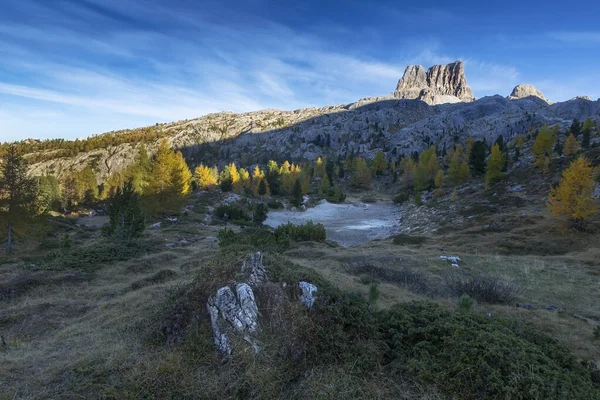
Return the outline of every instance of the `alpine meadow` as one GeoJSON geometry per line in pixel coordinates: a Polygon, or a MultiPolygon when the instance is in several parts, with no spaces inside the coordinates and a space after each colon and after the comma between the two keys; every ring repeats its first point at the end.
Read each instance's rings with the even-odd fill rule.
{"type": "Polygon", "coordinates": [[[600,10],[591,0],[586,8],[505,3],[501,8],[470,1],[408,6],[386,1],[364,4],[244,2],[193,4],[155,0],[124,2],[91,0],[0,2],[7,14],[0,17],[0,147],[0,399],[473,399],[600,399],[600,103],[576,89],[598,98],[598,32],[581,30],[600,10]],[[545,26],[520,17],[543,12],[545,26]],[[486,48],[463,26],[480,33],[486,48]]]}

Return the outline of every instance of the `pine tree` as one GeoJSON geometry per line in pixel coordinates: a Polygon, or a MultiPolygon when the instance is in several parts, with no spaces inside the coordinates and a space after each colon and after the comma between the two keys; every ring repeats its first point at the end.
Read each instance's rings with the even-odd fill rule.
{"type": "Polygon", "coordinates": [[[562,153],[567,156],[570,156],[576,154],[579,150],[579,144],[577,140],[573,134],[570,134],[566,140],[564,144],[563,150],[562,153]]]}
{"type": "Polygon", "coordinates": [[[379,175],[383,175],[385,172],[387,168],[387,161],[382,151],[378,151],[375,156],[372,169],[374,174],[379,175]]]}
{"type": "Polygon", "coordinates": [[[582,128],[582,124],[576,119],[574,119],[571,125],[570,129],[570,133],[572,134],[577,138],[581,132],[582,128]]]}
{"type": "Polygon", "coordinates": [[[485,173],[486,162],[485,162],[487,146],[486,146],[485,142],[479,141],[473,142],[472,148],[470,152],[469,164],[472,171],[475,176],[479,176],[485,173]]]}
{"type": "Polygon", "coordinates": [[[582,129],[582,147],[587,150],[590,146],[591,133],[595,126],[595,123],[589,117],[584,121],[582,129]]]}
{"type": "Polygon", "coordinates": [[[355,164],[354,166],[355,172],[354,176],[352,180],[353,185],[363,189],[369,189],[371,184],[371,171],[364,160],[358,156],[355,160],[355,164]]]}
{"type": "Polygon", "coordinates": [[[434,185],[436,189],[435,193],[436,197],[438,197],[442,195],[443,191],[442,192],[442,187],[444,183],[444,174],[442,170],[439,170],[436,175],[436,176],[434,180],[434,185]]]}
{"type": "Polygon", "coordinates": [[[280,194],[281,178],[280,171],[279,173],[279,168],[276,162],[272,160],[270,160],[267,165],[266,178],[270,188],[272,195],[276,195],[280,194]]]}
{"type": "Polygon", "coordinates": [[[98,198],[98,188],[96,175],[92,168],[88,165],[83,169],[75,174],[77,185],[78,197],[82,203],[89,206],[94,204],[98,198]]]}
{"type": "Polygon", "coordinates": [[[503,178],[504,174],[502,171],[504,167],[505,161],[503,153],[501,152],[498,144],[493,144],[491,154],[487,162],[485,179],[486,187],[491,183],[492,183],[503,178]]]}
{"type": "Polygon", "coordinates": [[[46,175],[37,178],[37,183],[39,187],[38,206],[39,213],[45,213],[49,211],[62,211],[62,199],[59,181],[55,176],[50,175],[46,175]]]}
{"type": "Polygon", "coordinates": [[[140,236],[145,227],[144,222],[144,217],[138,195],[133,186],[133,182],[129,181],[122,187],[118,188],[115,194],[108,201],[108,213],[110,221],[108,225],[103,229],[104,236],[112,237],[119,240],[129,241],[140,236]]]}
{"type": "Polygon", "coordinates": [[[302,205],[303,201],[302,184],[300,181],[300,179],[296,179],[295,183],[294,183],[291,202],[295,207],[299,207],[302,205]]]}
{"type": "Polygon", "coordinates": [[[318,158],[315,164],[314,175],[314,177],[322,177],[325,173],[325,163],[321,157],[318,157],[318,158]]]}
{"type": "Polygon", "coordinates": [[[568,217],[573,227],[581,229],[585,226],[586,221],[598,211],[598,205],[596,199],[593,198],[593,193],[596,186],[595,177],[598,171],[582,156],[576,160],[564,171],[559,186],[551,188],[548,203],[548,207],[553,215],[568,217]]]}
{"type": "Polygon", "coordinates": [[[533,151],[535,158],[535,165],[545,173],[548,171],[550,161],[553,155],[552,148],[553,144],[556,140],[557,136],[556,132],[558,128],[558,126],[551,128],[545,125],[541,129],[537,136],[533,147],[533,151]]]}
{"type": "Polygon", "coordinates": [[[400,163],[400,167],[402,171],[402,189],[407,190],[414,186],[415,174],[416,166],[413,158],[409,157],[404,157],[400,163]]]}
{"type": "Polygon", "coordinates": [[[462,159],[462,148],[460,145],[451,153],[451,157],[448,174],[448,177],[452,185],[459,185],[465,182],[470,176],[469,170],[466,161],[462,159]]]}
{"type": "Polygon", "coordinates": [[[35,215],[35,203],[38,189],[36,180],[27,176],[27,162],[19,153],[16,145],[10,145],[0,161],[0,218],[5,225],[7,233],[7,252],[11,254],[13,247],[13,235],[15,230],[19,225],[24,224],[31,220],[35,215]]]}
{"type": "Polygon", "coordinates": [[[258,188],[257,190],[258,194],[261,198],[262,201],[263,197],[267,194],[267,183],[265,178],[263,178],[262,180],[261,178],[259,185],[258,183],[258,188]]]}
{"type": "Polygon", "coordinates": [[[326,174],[332,186],[334,183],[334,174],[335,164],[332,160],[328,160],[327,159],[325,171],[326,169],[326,174]]]}
{"type": "Polygon", "coordinates": [[[329,179],[329,178],[326,173],[319,184],[319,188],[322,194],[324,194],[330,189],[331,185],[329,179]]]}

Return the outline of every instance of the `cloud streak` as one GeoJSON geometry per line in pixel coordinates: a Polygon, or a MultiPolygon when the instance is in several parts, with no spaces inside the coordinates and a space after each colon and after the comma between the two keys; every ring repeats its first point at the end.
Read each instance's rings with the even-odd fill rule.
{"type": "MultiPolygon", "coordinates": [[[[0,101],[1,141],[52,135],[79,137],[108,130],[197,117],[207,113],[228,110],[240,112],[269,108],[290,109],[353,102],[363,97],[387,95],[392,92],[406,65],[417,63],[427,67],[435,63],[446,63],[462,57],[466,63],[467,77],[477,96],[499,93],[506,95],[524,75],[509,63],[482,60],[447,45],[433,34],[419,36],[415,33],[389,38],[372,26],[350,25],[320,21],[300,30],[294,15],[270,15],[250,12],[262,7],[242,4],[227,9],[219,2],[176,2],[168,5],[157,0],[130,2],[111,0],[67,0],[60,2],[21,0],[18,7],[8,4],[4,17],[0,15],[0,101]],[[35,14],[38,19],[34,25],[30,17],[35,14]]],[[[461,19],[450,11],[425,9],[401,10],[391,3],[376,9],[371,17],[386,23],[396,22],[413,28],[429,21],[460,23],[461,19]]],[[[545,38],[563,42],[578,41],[594,43],[598,38],[595,33],[556,32],[545,38]]],[[[368,12],[362,3],[354,2],[359,17],[368,12]]]]}

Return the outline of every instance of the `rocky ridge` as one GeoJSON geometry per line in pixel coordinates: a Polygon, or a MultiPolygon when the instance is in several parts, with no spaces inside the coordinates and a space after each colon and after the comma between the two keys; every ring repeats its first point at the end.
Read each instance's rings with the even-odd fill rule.
{"type": "MultiPolygon", "coordinates": [[[[600,101],[591,101],[583,97],[550,105],[541,92],[530,85],[520,85],[507,97],[496,95],[474,100],[465,78],[463,63],[458,62],[445,66],[435,66],[426,71],[420,66],[408,67],[393,96],[366,98],[350,104],[286,111],[271,109],[245,113],[220,112],[195,119],[160,125],[172,146],[181,149],[191,166],[202,163],[223,165],[224,161],[237,161],[244,165],[266,161],[271,158],[294,160],[313,160],[322,155],[338,157],[352,152],[371,159],[377,151],[384,151],[389,158],[397,158],[425,148],[433,144],[448,149],[470,137],[492,143],[501,134],[505,141],[539,128],[545,124],[559,124],[561,129],[568,129],[573,119],[584,120],[587,116],[600,121],[600,101]],[[431,105],[423,99],[445,99],[447,95],[457,101],[431,105]]],[[[60,178],[66,171],[79,169],[89,164],[94,164],[100,182],[132,162],[137,150],[137,144],[130,143],[77,154],[75,157],[55,159],[33,164],[31,168],[31,175],[54,174],[60,178]]],[[[151,153],[156,150],[158,142],[145,144],[151,153]]]]}

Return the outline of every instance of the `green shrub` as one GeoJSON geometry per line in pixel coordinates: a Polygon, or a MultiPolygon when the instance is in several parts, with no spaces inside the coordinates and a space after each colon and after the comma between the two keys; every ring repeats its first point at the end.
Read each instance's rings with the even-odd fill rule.
{"type": "Polygon", "coordinates": [[[242,221],[251,222],[252,218],[248,211],[244,208],[239,205],[231,204],[223,204],[218,206],[215,210],[215,216],[222,219],[227,214],[229,221],[242,221]]]}
{"type": "Polygon", "coordinates": [[[381,291],[379,290],[378,285],[378,284],[374,282],[369,286],[368,301],[370,304],[374,304],[377,302],[381,295],[381,291]]]}
{"type": "Polygon", "coordinates": [[[105,264],[118,261],[124,261],[145,254],[158,251],[156,244],[141,241],[137,242],[118,242],[106,240],[97,242],[88,246],[69,249],[64,249],[49,252],[39,264],[47,269],[73,269],[90,272],[99,269],[105,264]]]}
{"type": "Polygon", "coordinates": [[[267,201],[267,206],[272,209],[283,209],[284,207],[283,203],[276,199],[272,198],[267,201]]]}
{"type": "Polygon", "coordinates": [[[422,196],[421,197],[421,192],[417,192],[414,199],[415,205],[419,207],[423,205],[422,196]]]}
{"type": "Polygon", "coordinates": [[[72,245],[72,242],[70,237],[68,233],[65,233],[60,239],[59,245],[61,249],[70,249],[72,245]]]}
{"type": "Polygon", "coordinates": [[[394,235],[393,243],[397,245],[419,245],[419,246],[423,244],[427,241],[427,237],[421,236],[415,236],[404,234],[399,234],[395,236],[394,235]]]}
{"type": "Polygon", "coordinates": [[[324,225],[319,223],[315,224],[311,220],[306,223],[301,225],[294,225],[290,223],[280,225],[275,231],[275,235],[277,238],[286,237],[295,241],[307,241],[322,242],[326,240],[326,231],[324,225]]]}
{"type": "Polygon", "coordinates": [[[476,301],[467,294],[463,294],[459,299],[458,303],[459,307],[460,310],[464,312],[471,312],[476,304],[476,301]]]}
{"type": "Polygon", "coordinates": [[[393,202],[397,204],[401,204],[409,200],[410,196],[411,195],[407,192],[400,192],[396,194],[393,199],[393,202]]]}
{"type": "Polygon", "coordinates": [[[257,225],[262,225],[262,224],[267,218],[268,209],[266,205],[262,203],[257,203],[253,208],[252,218],[253,222],[257,225]]]}
{"type": "Polygon", "coordinates": [[[263,251],[268,251],[279,252],[287,250],[289,247],[289,239],[282,236],[278,237],[269,230],[261,228],[247,228],[236,234],[231,228],[220,229],[217,235],[219,246],[223,247],[232,246],[246,246],[263,251]]]}
{"type": "Polygon", "coordinates": [[[346,193],[345,193],[338,187],[330,187],[324,194],[327,201],[331,203],[341,203],[345,201],[346,197],[346,193]]]}
{"type": "Polygon", "coordinates": [[[389,368],[400,374],[408,374],[422,384],[437,386],[440,391],[451,398],[469,399],[600,399],[600,392],[592,383],[591,371],[581,364],[558,342],[519,323],[499,318],[480,317],[472,313],[460,313],[452,312],[432,303],[409,303],[395,306],[389,311],[381,314],[381,331],[390,350],[388,354],[389,368]]]}

